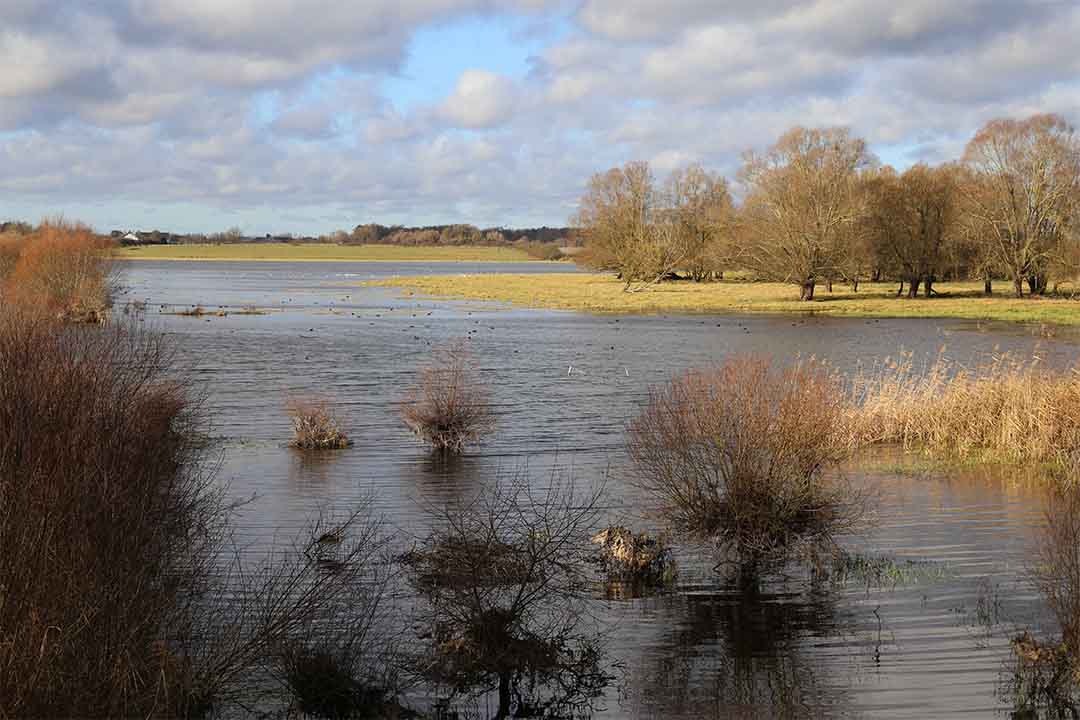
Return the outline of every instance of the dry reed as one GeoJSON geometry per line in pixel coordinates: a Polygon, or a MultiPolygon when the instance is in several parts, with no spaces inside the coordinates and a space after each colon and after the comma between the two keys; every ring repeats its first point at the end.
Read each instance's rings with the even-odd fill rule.
{"type": "Polygon", "coordinates": [[[897,443],[909,448],[920,448],[934,454],[962,458],[980,457],[1015,462],[1063,462],[1080,452],[1080,381],[1075,372],[1054,372],[1040,367],[1037,360],[1025,364],[1002,356],[971,370],[940,358],[921,371],[915,367],[909,355],[895,361],[888,361],[875,373],[865,374],[856,380],[853,391],[856,402],[853,426],[859,443],[897,443]]]}
{"type": "Polygon", "coordinates": [[[289,401],[287,408],[294,430],[293,446],[300,449],[342,449],[348,447],[351,443],[341,427],[340,421],[327,401],[314,399],[298,399],[289,401]]]}

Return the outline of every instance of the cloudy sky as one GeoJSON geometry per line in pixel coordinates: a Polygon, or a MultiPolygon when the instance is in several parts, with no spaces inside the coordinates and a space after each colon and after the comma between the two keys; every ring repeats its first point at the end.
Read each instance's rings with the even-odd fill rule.
{"type": "Polygon", "coordinates": [[[102,229],[156,227],[181,231],[324,232],[366,221],[411,224],[455,222],[519,226],[565,224],[590,174],[630,160],[649,160],[659,173],[692,160],[732,175],[744,150],[766,146],[791,125],[847,125],[868,139],[880,158],[897,166],[957,157],[973,131],[990,117],[1054,111],[1080,124],[1080,2],[1073,0],[434,0],[0,0],[0,218],[34,219],[60,213],[102,229]]]}

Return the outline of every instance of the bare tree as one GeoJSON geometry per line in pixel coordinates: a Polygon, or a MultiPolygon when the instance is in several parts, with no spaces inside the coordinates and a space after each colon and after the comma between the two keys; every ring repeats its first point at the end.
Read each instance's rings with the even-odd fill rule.
{"type": "Polygon", "coordinates": [[[840,276],[839,267],[845,251],[844,244],[861,213],[861,195],[858,184],[860,172],[875,162],[863,140],[852,137],[848,130],[841,128],[811,129],[797,127],[785,133],[764,155],[748,154],[740,176],[749,190],[743,209],[743,233],[746,243],[739,257],[741,263],[764,277],[800,286],[800,300],[813,300],[816,283],[840,276]]]}
{"type": "Polygon", "coordinates": [[[421,626],[430,627],[430,646],[419,659],[419,672],[431,682],[448,684],[456,693],[474,697],[497,692],[498,710],[494,717],[565,717],[589,710],[611,678],[602,671],[599,635],[586,630],[588,581],[586,574],[589,534],[596,524],[600,491],[581,497],[570,487],[555,483],[547,490],[535,490],[523,475],[480,493],[472,500],[433,510],[437,528],[404,557],[411,583],[424,602],[421,626]]]}
{"type": "Polygon", "coordinates": [[[968,144],[963,158],[975,178],[966,193],[967,213],[976,224],[995,261],[1009,274],[1017,297],[1022,297],[1025,280],[1032,294],[1041,294],[1046,288],[1049,269],[1060,246],[1068,237],[1080,197],[1080,141],[1071,125],[1058,115],[1034,115],[1026,120],[998,119],[987,123],[968,144]]]}

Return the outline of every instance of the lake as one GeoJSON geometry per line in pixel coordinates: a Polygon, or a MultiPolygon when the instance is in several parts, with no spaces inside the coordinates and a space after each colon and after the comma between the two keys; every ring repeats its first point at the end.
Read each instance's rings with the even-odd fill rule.
{"type": "MultiPolygon", "coordinates": [[[[817,356],[848,372],[908,352],[921,364],[942,355],[968,365],[1005,353],[1065,368],[1076,361],[1080,337],[1064,331],[1051,339],[1023,327],[949,320],[820,318],[811,316],[599,316],[415,298],[392,289],[361,287],[360,282],[398,274],[568,271],[563,264],[125,262],[125,299],[146,302],[145,323],[171,335],[202,386],[224,457],[220,477],[236,498],[258,496],[240,515],[239,536],[244,543],[289,542],[318,509],[343,509],[367,496],[402,535],[423,531],[426,505],[466,496],[501,475],[522,471],[541,484],[557,469],[583,488],[607,479],[605,512],[637,529],[657,529],[646,503],[626,481],[623,428],[647,397],[648,388],[689,367],[707,365],[732,352],[763,353],[782,359],[817,356]],[[398,419],[398,403],[435,346],[464,337],[492,395],[499,422],[492,440],[454,463],[435,462],[398,419]],[[289,398],[315,394],[337,402],[355,445],[329,457],[307,458],[285,447],[292,431],[284,406],[289,398]],[[210,309],[266,308],[268,314],[186,317],[167,313],[195,305],[210,309]]],[[[873,529],[847,543],[869,553],[934,564],[938,575],[889,587],[850,585],[831,590],[811,589],[797,579],[774,578],[752,595],[721,583],[701,549],[679,548],[679,582],[670,592],[646,598],[595,601],[595,612],[610,634],[608,645],[618,679],[598,717],[669,718],[732,717],[838,717],[903,718],[992,717],[1009,711],[999,694],[1012,623],[1046,624],[1044,608],[1022,579],[1030,532],[1040,521],[1041,498],[1021,470],[925,471],[917,463],[888,457],[852,472],[854,481],[877,492],[881,500],[873,529]]]]}

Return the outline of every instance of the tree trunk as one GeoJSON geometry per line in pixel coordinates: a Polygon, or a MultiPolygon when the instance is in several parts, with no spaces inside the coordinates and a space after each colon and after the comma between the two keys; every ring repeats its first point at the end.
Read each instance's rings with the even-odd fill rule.
{"type": "Polygon", "coordinates": [[[1023,279],[1019,277],[1015,277],[1013,282],[1014,284],[1014,290],[1017,298],[1023,298],[1023,279]]]}
{"type": "Polygon", "coordinates": [[[1036,274],[1028,277],[1028,282],[1030,294],[1034,296],[1039,296],[1043,295],[1046,288],[1047,280],[1045,274],[1036,274]]]}
{"type": "Polygon", "coordinates": [[[900,281],[900,285],[896,293],[897,298],[903,294],[903,293],[905,282],[903,279],[900,281]]]}
{"type": "Polygon", "coordinates": [[[856,278],[852,280],[852,289],[854,293],[857,293],[858,291],[859,280],[856,278]]]}
{"type": "Polygon", "coordinates": [[[812,280],[805,280],[800,287],[800,301],[809,301],[813,300],[814,296],[815,282],[812,280]]]}
{"type": "Polygon", "coordinates": [[[984,295],[991,296],[993,291],[992,284],[992,278],[988,276],[984,279],[984,295]]]}
{"type": "Polygon", "coordinates": [[[909,281],[908,299],[913,299],[917,297],[919,288],[921,283],[920,278],[914,278],[909,281]]]}
{"type": "Polygon", "coordinates": [[[504,720],[510,717],[511,707],[511,676],[509,672],[500,673],[499,680],[499,708],[494,720],[504,720]]]}
{"type": "Polygon", "coordinates": [[[827,292],[832,293],[833,291],[833,282],[832,278],[828,278],[827,281],[827,292]]]}
{"type": "Polygon", "coordinates": [[[929,276],[924,279],[925,297],[930,298],[933,293],[932,285],[934,281],[933,276],[929,276]]]}

